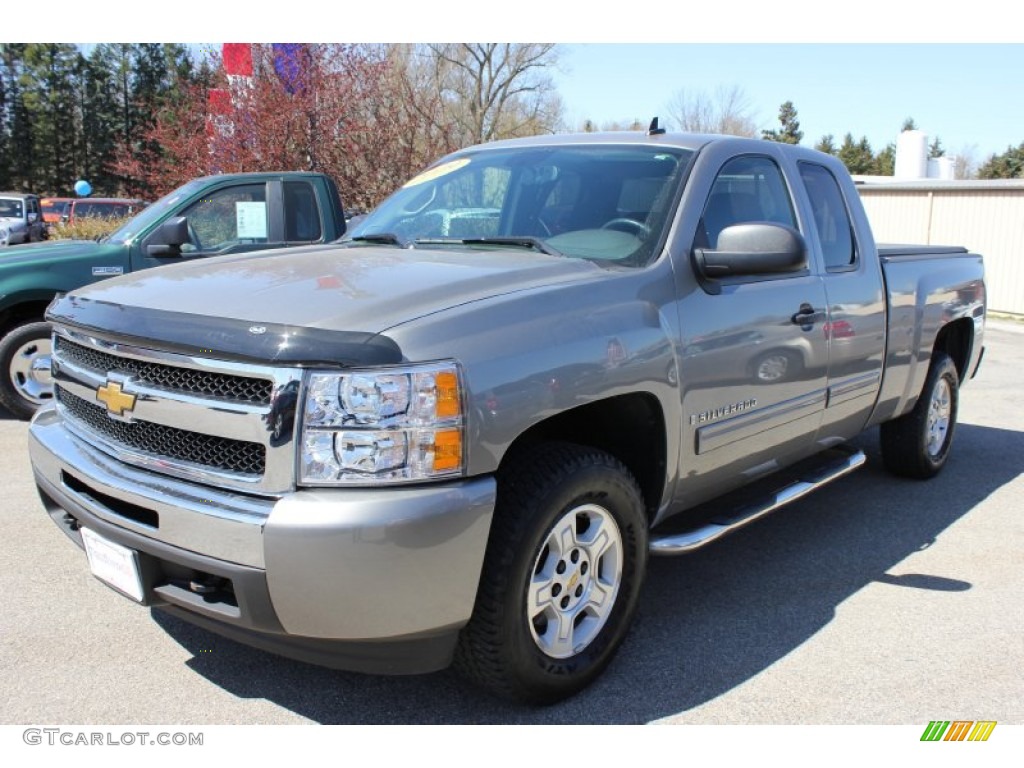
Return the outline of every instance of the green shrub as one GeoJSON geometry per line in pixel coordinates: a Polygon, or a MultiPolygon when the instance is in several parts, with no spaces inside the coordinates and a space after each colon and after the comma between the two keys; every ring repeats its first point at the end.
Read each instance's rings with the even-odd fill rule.
{"type": "Polygon", "coordinates": [[[122,225],[129,217],[96,217],[82,219],[70,224],[62,222],[56,224],[50,232],[50,239],[85,239],[94,240],[110,234],[122,225]]]}

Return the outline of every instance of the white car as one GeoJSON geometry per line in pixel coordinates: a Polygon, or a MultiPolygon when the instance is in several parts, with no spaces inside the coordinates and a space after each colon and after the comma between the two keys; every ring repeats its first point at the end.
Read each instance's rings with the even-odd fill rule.
{"type": "Polygon", "coordinates": [[[33,194],[13,193],[0,193],[0,246],[40,241],[46,239],[47,231],[42,215],[39,197],[33,194]]]}

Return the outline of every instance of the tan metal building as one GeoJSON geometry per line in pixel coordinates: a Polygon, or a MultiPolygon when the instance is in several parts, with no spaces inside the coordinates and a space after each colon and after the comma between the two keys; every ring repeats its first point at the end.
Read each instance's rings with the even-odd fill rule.
{"type": "Polygon", "coordinates": [[[922,180],[878,183],[870,182],[857,185],[876,239],[879,243],[919,243],[939,245],[961,245],[984,256],[988,291],[988,307],[992,311],[1024,316],[1024,180],[960,181],[922,180]]]}

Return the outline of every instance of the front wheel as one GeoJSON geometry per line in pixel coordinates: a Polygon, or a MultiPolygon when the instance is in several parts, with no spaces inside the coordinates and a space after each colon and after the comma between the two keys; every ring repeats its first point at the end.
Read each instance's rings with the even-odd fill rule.
{"type": "Polygon", "coordinates": [[[951,448],[958,412],[959,378],[956,366],[948,355],[937,351],[933,356],[925,383],[918,401],[910,412],[896,419],[882,424],[880,430],[883,465],[892,473],[910,478],[925,479],[935,476],[945,465],[951,448]]]}
{"type": "Polygon", "coordinates": [[[498,501],[473,615],[461,634],[455,664],[462,673],[505,698],[534,703],[550,703],[574,694],[594,680],[610,662],[624,638],[635,613],[647,560],[647,522],[639,487],[629,471],[613,457],[601,451],[570,444],[549,444],[515,460],[498,474],[498,501]]]}
{"type": "Polygon", "coordinates": [[[39,407],[52,399],[53,393],[51,370],[51,329],[49,323],[38,321],[15,327],[0,340],[0,403],[19,419],[29,419],[39,407]]]}

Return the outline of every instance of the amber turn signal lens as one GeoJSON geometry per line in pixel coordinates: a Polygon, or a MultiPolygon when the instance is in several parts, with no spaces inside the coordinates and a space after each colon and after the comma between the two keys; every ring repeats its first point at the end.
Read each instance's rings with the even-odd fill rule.
{"type": "Polygon", "coordinates": [[[460,468],[462,461],[462,438],[460,430],[444,430],[435,433],[433,471],[438,472],[456,470],[460,468]]]}

